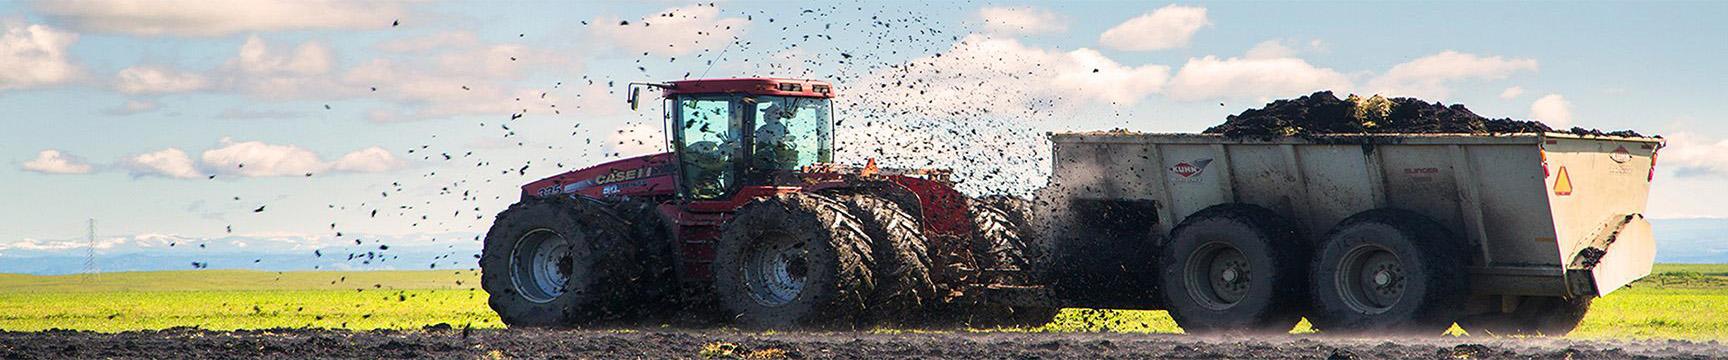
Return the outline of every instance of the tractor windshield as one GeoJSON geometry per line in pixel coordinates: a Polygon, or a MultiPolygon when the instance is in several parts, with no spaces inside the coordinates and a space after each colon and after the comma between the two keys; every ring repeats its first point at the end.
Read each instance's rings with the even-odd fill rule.
{"type": "Polygon", "coordinates": [[[832,161],[831,124],[831,108],[829,99],[800,97],[772,96],[758,96],[744,100],[754,115],[754,128],[752,134],[753,145],[751,149],[754,169],[771,172],[796,170],[804,166],[832,161]]]}
{"type": "Polygon", "coordinates": [[[714,94],[678,96],[673,99],[675,111],[671,113],[675,127],[671,129],[680,158],[682,175],[681,190],[693,199],[704,200],[722,198],[740,185],[781,185],[780,176],[812,164],[832,162],[831,108],[829,99],[819,98],[758,95],[748,96],[714,94]]]}

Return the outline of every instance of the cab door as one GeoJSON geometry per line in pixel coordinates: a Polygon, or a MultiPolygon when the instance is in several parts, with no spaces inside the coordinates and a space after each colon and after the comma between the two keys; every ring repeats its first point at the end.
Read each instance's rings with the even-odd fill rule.
{"type": "Polygon", "coordinates": [[[719,95],[715,96],[679,96],[673,102],[676,109],[674,113],[672,132],[675,137],[675,149],[679,157],[679,193],[685,200],[700,201],[722,199],[737,189],[739,181],[743,119],[739,110],[736,96],[719,95]]]}

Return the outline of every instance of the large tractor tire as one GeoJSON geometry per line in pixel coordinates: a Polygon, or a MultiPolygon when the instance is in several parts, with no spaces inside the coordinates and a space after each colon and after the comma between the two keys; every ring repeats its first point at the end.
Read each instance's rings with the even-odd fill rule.
{"type": "Polygon", "coordinates": [[[927,242],[919,221],[893,202],[871,195],[846,195],[840,199],[860,223],[872,242],[873,258],[877,260],[874,271],[876,289],[867,306],[871,322],[884,325],[917,325],[917,317],[936,297],[936,289],[930,277],[931,261],[927,252],[927,242]]]}
{"type": "Polygon", "coordinates": [[[643,298],[638,280],[645,271],[619,219],[598,203],[560,198],[532,199],[514,205],[498,215],[484,242],[480,264],[482,271],[481,286],[489,295],[489,304],[506,324],[513,326],[591,325],[628,319],[637,313],[636,307],[643,298]]]}
{"type": "MultiPolygon", "coordinates": [[[[972,252],[982,273],[980,279],[987,285],[1038,285],[1041,263],[1033,257],[1043,255],[1042,249],[1036,247],[1033,233],[1026,223],[1026,207],[1019,207],[1013,202],[999,202],[973,201],[969,214],[976,229],[972,245],[972,252]]],[[[1060,309],[1052,307],[1030,307],[989,304],[979,304],[965,312],[967,326],[979,328],[1008,327],[1034,327],[1050,323],[1060,309]]]]}
{"type": "Polygon", "coordinates": [[[726,224],[716,244],[716,257],[713,267],[715,293],[734,321],[743,327],[778,329],[803,328],[849,328],[858,326],[876,287],[872,273],[875,263],[869,237],[858,222],[842,204],[818,194],[793,193],[755,200],[738,210],[734,218],[726,224]]]}
{"type": "Polygon", "coordinates": [[[1190,334],[1251,333],[1281,334],[1289,332],[1299,320],[1306,303],[1307,245],[1285,218],[1265,208],[1239,204],[1225,204],[1204,209],[1188,217],[1174,228],[1159,262],[1164,301],[1172,317],[1185,332],[1190,334]]]}
{"type": "Polygon", "coordinates": [[[1512,312],[1470,316],[1458,322],[1461,327],[1472,335],[1505,336],[1563,336],[1576,329],[1587,313],[1593,298],[1586,297],[1569,299],[1560,297],[1531,296],[1522,298],[1512,312]]]}
{"type": "Polygon", "coordinates": [[[678,309],[692,307],[690,296],[681,296],[677,268],[678,259],[671,227],[658,210],[659,203],[644,199],[628,199],[612,205],[613,212],[627,224],[629,236],[637,250],[637,255],[643,271],[635,282],[642,297],[647,302],[642,305],[643,313],[658,320],[687,319],[707,314],[679,313],[678,309]]]}
{"type": "Polygon", "coordinates": [[[1034,278],[1042,279],[1048,269],[1050,248],[1048,240],[1044,238],[1044,229],[1039,228],[1043,224],[1032,215],[1035,210],[1033,202],[1024,198],[1006,195],[989,195],[978,198],[976,201],[990,207],[1000,210],[1009,222],[1015,226],[1020,237],[1020,247],[1022,251],[1022,258],[1038,272],[1031,274],[1034,278]]]}
{"type": "Polygon", "coordinates": [[[1310,319],[1315,328],[1328,333],[1370,334],[1440,335],[1458,320],[1468,298],[1465,245],[1439,224],[1419,214],[1407,211],[1384,209],[1368,211],[1348,218],[1330,232],[1313,261],[1312,293],[1315,310],[1310,319]]]}

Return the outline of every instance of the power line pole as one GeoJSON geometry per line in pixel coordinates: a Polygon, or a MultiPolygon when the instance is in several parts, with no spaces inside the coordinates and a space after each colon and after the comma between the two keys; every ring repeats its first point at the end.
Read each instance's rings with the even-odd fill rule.
{"type": "Polygon", "coordinates": [[[96,256],[97,241],[96,234],[96,219],[88,219],[87,246],[82,279],[87,282],[94,280],[100,270],[97,265],[96,256]]]}

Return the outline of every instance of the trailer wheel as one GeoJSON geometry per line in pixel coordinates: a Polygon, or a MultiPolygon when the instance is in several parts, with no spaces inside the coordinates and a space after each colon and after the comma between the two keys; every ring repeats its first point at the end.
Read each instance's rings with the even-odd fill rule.
{"type": "Polygon", "coordinates": [[[634,303],[642,298],[631,280],[643,271],[617,218],[596,203],[560,198],[528,200],[514,205],[500,214],[487,234],[480,260],[482,287],[489,295],[489,305],[507,325],[517,326],[585,325],[628,318],[634,303]]]}
{"type": "Polygon", "coordinates": [[[1531,296],[1522,298],[1513,312],[1471,316],[1459,321],[1459,325],[1472,334],[1502,336],[1563,336],[1576,329],[1587,313],[1593,298],[1585,297],[1570,299],[1558,297],[1542,297],[1531,296]]]}
{"type": "Polygon", "coordinates": [[[1445,228],[1422,215],[1407,211],[1386,209],[1364,212],[1345,220],[1331,231],[1314,259],[1312,283],[1315,312],[1310,318],[1315,327],[1325,332],[1348,333],[1408,333],[1414,335],[1434,335],[1442,333],[1456,321],[1468,296],[1463,247],[1445,228]]]}
{"type": "Polygon", "coordinates": [[[839,203],[821,195],[793,193],[755,200],[737,211],[735,218],[726,224],[716,244],[716,258],[713,266],[715,293],[738,324],[753,328],[845,328],[855,326],[875,286],[871,271],[874,260],[868,237],[857,220],[839,203]]]}
{"type": "Polygon", "coordinates": [[[1188,334],[1228,332],[1287,333],[1299,320],[1305,292],[1306,245],[1283,217],[1266,209],[1248,205],[1229,204],[1210,207],[1188,217],[1173,230],[1170,244],[1165,248],[1160,260],[1163,295],[1171,316],[1188,334]]]}
{"type": "Polygon", "coordinates": [[[890,201],[871,195],[847,195],[842,197],[842,201],[853,216],[859,220],[865,232],[872,241],[873,256],[877,266],[872,272],[875,276],[876,291],[870,298],[868,307],[872,321],[884,324],[906,324],[913,321],[916,313],[924,309],[935,296],[936,290],[929,274],[931,261],[926,249],[927,242],[919,222],[898,205],[890,201]]]}

